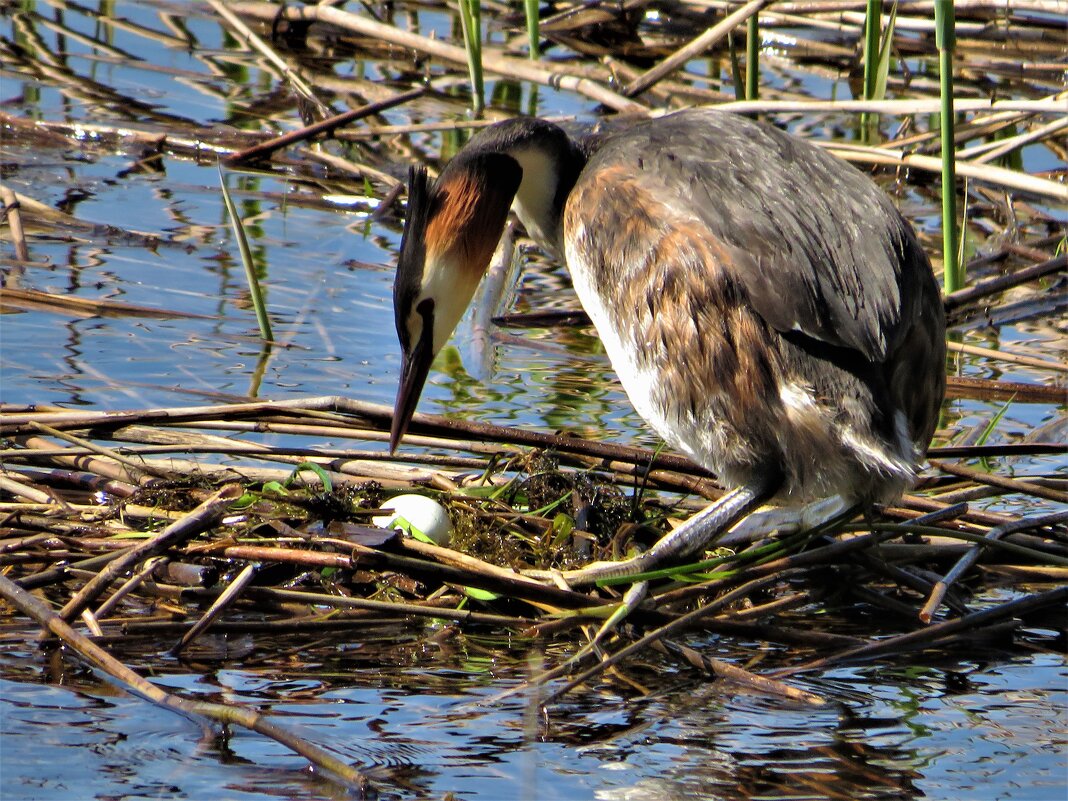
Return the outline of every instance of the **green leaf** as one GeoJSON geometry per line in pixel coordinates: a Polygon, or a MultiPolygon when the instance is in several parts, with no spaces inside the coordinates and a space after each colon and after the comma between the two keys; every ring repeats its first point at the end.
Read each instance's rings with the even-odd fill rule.
{"type": "Polygon", "coordinates": [[[863,91],[865,100],[873,99],[876,82],[876,55],[878,47],[882,10],[882,0],[867,0],[865,16],[865,34],[863,56],[864,78],[863,91]]]}
{"type": "Polygon", "coordinates": [[[482,58],[480,4],[481,0],[459,0],[460,20],[468,62],[469,74],[471,79],[472,91],[473,110],[476,117],[481,117],[484,107],[484,84],[482,58]]]}
{"type": "Polygon", "coordinates": [[[562,545],[572,533],[575,527],[575,521],[570,515],[563,513],[559,513],[553,518],[552,525],[552,536],[551,541],[554,547],[558,547],[562,545]]]}
{"type": "Polygon", "coordinates": [[[463,587],[461,588],[465,595],[475,600],[486,601],[493,601],[498,599],[501,597],[499,594],[483,589],[471,587],[463,587]]]}
{"type": "Polygon", "coordinates": [[[401,516],[396,516],[390,524],[391,528],[395,529],[399,528],[417,540],[429,544],[435,545],[435,542],[421,530],[405,518],[401,516]]]}
{"type": "Polygon", "coordinates": [[[248,492],[246,492],[230,504],[229,508],[233,510],[239,510],[247,508],[253,505],[258,500],[257,496],[248,492]]]}
{"type": "Polygon", "coordinates": [[[561,497],[538,509],[529,511],[529,514],[539,516],[543,516],[549,512],[554,510],[573,495],[573,490],[570,490],[561,497]]]}
{"type": "Polygon", "coordinates": [[[304,471],[308,471],[317,475],[322,483],[324,492],[329,493],[333,490],[332,482],[326,471],[318,464],[311,462],[303,462],[299,463],[284,483],[288,488],[296,479],[300,472],[304,471]]]}

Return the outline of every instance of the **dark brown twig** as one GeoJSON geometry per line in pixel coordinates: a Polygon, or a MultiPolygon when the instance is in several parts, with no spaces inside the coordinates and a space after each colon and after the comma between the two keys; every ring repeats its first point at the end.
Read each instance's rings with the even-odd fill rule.
{"type": "Polygon", "coordinates": [[[962,617],[868,644],[845,650],[836,654],[777,671],[772,675],[781,677],[823,669],[846,662],[854,662],[889,653],[903,652],[917,648],[932,646],[954,635],[1011,617],[1042,609],[1063,605],[1068,598],[1068,585],[1044,592],[1031,595],[962,617]]]}
{"type": "Polygon", "coordinates": [[[947,296],[944,301],[947,312],[954,316],[960,307],[1019,285],[1061,272],[1068,268],[1068,256],[1061,255],[1016,271],[1007,275],[986,280],[957,291],[947,296]]]}
{"type": "MultiPolygon", "coordinates": [[[[935,583],[926,602],[919,614],[920,621],[929,623],[942,603],[950,587],[973,566],[980,556],[982,545],[976,543],[963,555],[943,578],[935,583]]],[[[1062,524],[1068,519],[1068,512],[1060,512],[1035,518],[1027,518],[994,528],[986,534],[986,539],[994,541],[1009,534],[1024,530],[1040,528],[1062,524]]]]}
{"type": "Polygon", "coordinates": [[[113,561],[81,589],[63,608],[59,614],[64,621],[72,620],[91,604],[115,579],[131,567],[145,559],[200,533],[214,524],[233,500],[240,496],[242,489],[237,485],[227,485],[212,495],[188,515],[168,526],[157,535],[127,551],[113,561]]]}
{"type": "Polygon", "coordinates": [[[331,133],[338,128],[351,122],[374,115],[422,96],[428,91],[424,88],[416,88],[382,101],[367,104],[320,121],[283,135],[256,144],[224,159],[224,163],[230,167],[237,167],[269,156],[275,152],[296,143],[309,140],[322,135],[331,133]]]}

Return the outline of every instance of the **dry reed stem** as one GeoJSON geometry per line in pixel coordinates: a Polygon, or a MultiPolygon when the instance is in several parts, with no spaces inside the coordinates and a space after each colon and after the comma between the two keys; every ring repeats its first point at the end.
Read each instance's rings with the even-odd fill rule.
{"type": "Polygon", "coordinates": [[[94,618],[98,620],[105,618],[110,614],[123,598],[136,589],[147,579],[155,573],[165,567],[169,561],[168,557],[148,558],[143,565],[93,612],[94,618]]]}
{"type": "MultiPolygon", "coordinates": [[[[319,136],[331,134],[337,129],[351,122],[368,117],[418,98],[424,95],[427,90],[422,87],[395,95],[390,99],[368,104],[328,118],[283,135],[266,140],[227,157],[223,162],[230,167],[236,167],[260,159],[268,157],[276,151],[297,143],[311,140],[319,136]]],[[[376,171],[376,177],[390,187],[401,186],[401,182],[383,173],[376,171]]]]}
{"type": "Polygon", "coordinates": [[[950,375],[947,380],[946,397],[950,399],[957,398],[968,398],[978,400],[1018,401],[1024,403],[1060,404],[1064,402],[1064,390],[1058,387],[1015,381],[993,380],[968,376],[950,375]]]}
{"type": "Polygon", "coordinates": [[[1025,283],[1061,273],[1068,267],[1068,256],[1060,255],[1018,270],[1012,273],[979,282],[948,295],[944,300],[945,307],[952,318],[960,314],[956,312],[960,307],[1025,283]]]}
{"type": "Polygon", "coordinates": [[[977,483],[993,486],[1007,491],[1045,499],[1060,503],[1068,503],[1068,494],[1062,491],[1054,490],[1033,482],[1010,478],[969,468],[959,464],[951,464],[938,460],[933,460],[932,465],[942,471],[954,475],[966,478],[977,483]]]}
{"type": "Polygon", "coordinates": [[[1041,359],[994,349],[968,344],[949,341],[947,345],[951,351],[969,355],[979,356],[997,361],[1059,372],[1068,372],[1068,362],[1059,362],[1047,359],[1041,359]]]}
{"type": "Polygon", "coordinates": [[[51,494],[27,485],[15,478],[0,474],[0,490],[4,490],[18,497],[26,498],[30,503],[45,505],[50,510],[57,501],[51,494]]]}
{"type": "MultiPolygon", "coordinates": [[[[284,7],[281,12],[272,4],[243,2],[231,4],[238,13],[272,19],[280,18],[290,21],[326,23],[343,29],[401,46],[458,64],[466,64],[467,55],[464,48],[403,30],[353,13],[322,5],[310,7],[284,7]]],[[[589,79],[569,74],[566,69],[550,70],[528,60],[498,55],[487,48],[483,50],[483,67],[487,71],[559,89],[574,91],[617,111],[643,111],[644,107],[589,79]]]]}
{"type": "Polygon", "coordinates": [[[985,163],[1004,156],[1026,145],[1036,143],[1054,135],[1068,126],[1068,118],[1062,118],[1009,138],[1003,140],[990,146],[980,146],[966,150],[958,151],[957,158],[972,159],[975,163],[985,163]]]}
{"type": "MultiPolygon", "coordinates": [[[[973,544],[966,552],[942,578],[935,583],[931,590],[927,601],[919,613],[920,620],[925,623],[930,623],[938,609],[942,604],[950,587],[968,571],[979,558],[982,547],[978,544],[973,544]]],[[[991,542],[1021,530],[1063,524],[1068,518],[1068,511],[1045,516],[1007,523],[987,532],[984,537],[991,542]]]]}
{"type": "Polygon", "coordinates": [[[22,223],[20,209],[20,203],[14,192],[8,186],[0,184],[0,201],[3,205],[2,217],[0,217],[0,223],[6,222],[9,228],[11,240],[14,246],[16,259],[26,262],[30,261],[30,256],[22,223]]]}
{"type": "Polygon", "coordinates": [[[391,569],[415,577],[461,586],[471,586],[556,609],[572,609],[606,605],[609,601],[594,599],[585,594],[561,589],[531,581],[522,576],[509,575],[500,570],[472,569],[470,561],[461,567],[397,555],[353,543],[343,542],[352,552],[352,557],[341,554],[271,547],[247,546],[229,546],[222,552],[227,558],[295,564],[318,567],[332,567],[352,570],[363,567],[391,569]]]}
{"type": "Polygon", "coordinates": [[[251,47],[261,54],[280,74],[306,102],[314,105],[323,115],[329,111],[328,106],[319,99],[312,88],[264,41],[249,28],[219,0],[206,0],[212,9],[251,47]]]}
{"type": "Polygon", "coordinates": [[[269,588],[252,588],[247,592],[250,598],[352,610],[364,610],[391,614],[400,618],[441,619],[498,626],[511,626],[530,622],[521,617],[485,613],[453,608],[427,603],[399,603],[300,591],[269,588]]]}
{"type": "Polygon", "coordinates": [[[691,648],[671,640],[661,638],[651,643],[651,647],[658,645],[663,646],[667,652],[676,654],[689,664],[706,672],[713,677],[722,679],[761,694],[781,697],[805,706],[814,707],[826,706],[829,702],[821,696],[747,670],[724,660],[706,656],[691,648]]]}
{"type": "MultiPolygon", "coordinates": [[[[937,98],[919,98],[914,99],[880,100],[740,100],[717,104],[717,108],[737,113],[781,114],[788,113],[879,113],[898,116],[939,113],[941,101],[937,98]]],[[[1025,112],[1031,114],[1061,115],[1068,95],[1062,93],[1040,100],[954,98],[955,112],[1025,112]]]]}
{"type": "Polygon", "coordinates": [[[823,657],[795,666],[775,671],[774,676],[785,677],[816,670],[823,670],[829,667],[889,653],[901,653],[918,648],[931,647],[938,643],[988,624],[1019,616],[1033,611],[1063,606],[1068,597],[1068,585],[1040,593],[1032,594],[956,619],[933,625],[864,645],[851,648],[827,657],[823,657]]]}
{"type": "MultiPolygon", "coordinates": [[[[596,665],[574,677],[563,686],[547,693],[543,698],[542,704],[548,704],[648,646],[652,643],[685,629],[721,611],[726,605],[747,597],[754,592],[789,576],[792,571],[785,571],[777,575],[755,579],[720,596],[715,601],[687,613],[654,630],[603,659],[596,665]]],[[[779,685],[778,692],[795,698],[802,697],[809,703],[819,705],[825,702],[816,696],[797,690],[795,695],[783,685],[779,685]]],[[[560,676],[556,669],[534,679],[531,683],[542,684],[560,676]]],[[[732,678],[739,678],[745,672],[738,668],[736,672],[732,671],[732,678]]]]}
{"type": "Polygon", "coordinates": [[[134,565],[205,530],[214,524],[227,508],[242,492],[237,485],[228,485],[213,494],[188,515],[168,526],[157,535],[126,552],[114,560],[79,591],[63,608],[59,614],[64,621],[71,620],[96,599],[120,575],[134,565]]]}
{"type": "Polygon", "coordinates": [[[752,0],[734,11],[718,23],[707,30],[691,42],[625,86],[622,93],[628,97],[633,97],[643,92],[668,75],[681,67],[687,62],[705,53],[726,37],[732,31],[772,2],[772,0],[752,0]]]}
{"type": "Polygon", "coordinates": [[[259,568],[256,564],[249,564],[230,582],[218,597],[190,629],[184,633],[177,645],[171,651],[172,655],[178,655],[223,614],[227,611],[254,578],[259,568]]]}
{"type": "MultiPolygon", "coordinates": [[[[958,160],[956,164],[957,176],[987,183],[1006,189],[1019,191],[1039,196],[1058,203],[1064,203],[1068,198],[1068,187],[1058,182],[987,164],[958,160]]],[[[910,154],[894,148],[884,147],[868,147],[852,144],[815,142],[846,161],[898,167],[911,167],[936,174],[940,174],[942,159],[919,154],[910,154]]]]}
{"type": "Polygon", "coordinates": [[[68,432],[55,429],[39,421],[34,421],[30,426],[42,433],[71,443],[79,447],[81,451],[101,456],[116,462],[131,471],[131,475],[137,479],[138,483],[142,483],[150,476],[156,478],[174,478],[173,474],[168,470],[157,467],[146,462],[137,462],[127,458],[111,449],[97,445],[83,438],[75,436],[68,432]]]}
{"type": "Polygon", "coordinates": [[[0,306],[15,309],[50,311],[59,314],[68,315],[73,314],[85,317],[124,317],[158,319],[212,319],[210,315],[205,315],[188,312],[174,311],[104,299],[94,299],[49,293],[35,290],[6,287],[0,288],[0,306]]]}

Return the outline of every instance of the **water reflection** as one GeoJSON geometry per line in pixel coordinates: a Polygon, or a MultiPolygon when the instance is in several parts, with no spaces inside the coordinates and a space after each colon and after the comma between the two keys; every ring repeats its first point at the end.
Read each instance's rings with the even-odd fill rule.
{"type": "MultiPolygon", "coordinates": [[[[242,131],[292,125],[295,103],[268,69],[198,4],[129,2],[91,8],[69,3],[8,3],[0,13],[5,114],[73,126],[79,148],[64,133],[3,127],[4,184],[66,215],[33,232],[30,264],[3,263],[3,283],[84,300],[116,300],[205,317],[174,320],[23,309],[2,315],[2,401],[112,409],[335,393],[387,404],[393,401],[398,358],[389,293],[400,231],[396,210],[372,222],[366,213],[386,195],[381,185],[343,166],[283,157],[275,174],[244,173],[230,179],[266,288],[278,345],[266,353],[258,340],[234,244],[219,196],[214,147],[244,143],[242,131]],[[336,194],[358,199],[352,206],[325,202],[336,194]]],[[[652,660],[629,668],[628,678],[656,692],[639,700],[625,681],[587,688],[538,716],[528,695],[490,704],[492,695],[525,681],[536,663],[563,661],[572,644],[538,644],[450,628],[370,627],[314,638],[235,637],[169,661],[159,637],[123,639],[118,654],[162,685],[188,694],[253,704],[373,772],[389,797],[440,799],[451,791],[466,799],[859,799],[1064,797],[1064,659],[1040,652],[1027,661],[992,652],[989,664],[839,671],[810,680],[814,689],[841,702],[834,711],[797,710],[652,660]]],[[[252,734],[211,731],[126,695],[61,655],[31,649],[34,634],[21,621],[4,629],[0,645],[0,763],[4,798],[343,798],[343,791],[307,771],[303,760],[252,734]]],[[[464,337],[437,363],[424,410],[656,445],[627,403],[589,329],[495,330],[478,348],[464,337]]],[[[332,101],[374,98],[441,68],[335,36],[277,41],[332,101]]],[[[438,165],[458,149],[464,135],[434,129],[399,137],[372,128],[465,118],[466,97],[457,89],[348,130],[332,154],[400,178],[412,159],[438,165]]],[[[765,75],[781,90],[825,97],[845,95],[854,39],[836,28],[817,41],[785,28],[800,44],[765,75]]],[[[576,308],[565,272],[526,250],[512,310],[576,308]]],[[[494,111],[590,115],[592,108],[569,93],[499,80],[492,84],[494,111]]],[[[964,342],[1051,357],[1064,338],[1057,326],[1028,322],[992,330],[981,320],[964,342]]],[[[938,251],[937,197],[930,185],[886,175],[887,187],[932,250],[938,251]]],[[[1051,404],[1013,404],[991,435],[997,442],[1057,428],[1063,413],[1051,404]]],[[[965,442],[983,435],[1001,402],[954,401],[944,419],[965,442]]],[[[964,355],[954,363],[962,375],[1042,382],[1048,371],[964,355]]],[[[997,197],[973,212],[972,244],[996,250],[1006,208],[997,197]]],[[[779,117],[790,128],[846,139],[859,135],[853,116],[779,117]]],[[[1028,98],[1059,90],[1059,72],[1035,70],[1004,89],[1028,98]]],[[[449,36],[454,22],[447,12],[412,9],[412,26],[449,36]]],[[[719,57],[694,64],[709,73],[702,89],[724,95],[731,64],[719,57]]],[[[1024,239],[1044,226],[1042,208],[1016,221],[1010,237],[1024,239]]],[[[1031,147],[1019,156],[1032,168],[1061,164],[1046,147],[1031,147]]],[[[761,646],[754,642],[722,654],[713,640],[708,650],[744,665],[761,646]]],[[[927,60],[910,52],[906,63],[921,90],[930,79],[927,60]]],[[[1019,458],[1020,471],[1047,469],[1050,460],[1019,458]]],[[[1062,57],[1046,40],[1035,40],[1030,51],[1062,57]]],[[[1009,46],[1004,51],[1021,64],[1037,57],[1009,46]]],[[[990,63],[998,81],[1009,82],[1008,66],[990,63]]],[[[865,616],[851,625],[868,630],[879,622],[865,616]]],[[[885,117],[882,130],[889,134],[901,121],[885,117]]],[[[563,46],[548,55],[571,58],[563,46]]]]}

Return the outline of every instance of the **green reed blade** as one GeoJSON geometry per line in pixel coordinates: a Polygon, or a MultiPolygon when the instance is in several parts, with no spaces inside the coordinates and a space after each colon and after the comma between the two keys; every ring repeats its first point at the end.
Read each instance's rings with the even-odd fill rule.
{"type": "Polygon", "coordinates": [[[539,5],[538,0],[524,0],[528,39],[529,59],[536,60],[540,57],[539,10],[539,5]]]}
{"type": "Polygon", "coordinates": [[[876,100],[885,100],[892,49],[892,44],[898,8],[896,1],[891,8],[886,27],[883,31],[878,53],[878,59],[872,95],[867,99],[876,100]]]}
{"type": "Polygon", "coordinates": [[[727,36],[733,86],[736,100],[741,100],[745,99],[745,87],[742,79],[740,62],[733,35],[729,32],[727,36]]]}
{"type": "Polygon", "coordinates": [[[472,108],[475,116],[481,116],[484,109],[484,83],[482,61],[481,38],[480,0],[459,0],[460,18],[472,87],[472,108]]]}
{"type": "Polygon", "coordinates": [[[874,99],[877,78],[877,57],[881,23],[882,7],[882,0],[867,0],[865,19],[865,36],[863,54],[864,100],[870,100],[874,99]]]}
{"type": "Polygon", "coordinates": [[[964,283],[963,267],[958,261],[958,238],[956,209],[955,154],[953,87],[953,73],[952,69],[955,40],[954,10],[952,0],[935,0],[936,45],[939,55],[939,67],[941,102],[940,126],[942,162],[942,207],[944,287],[947,294],[961,288],[964,283]]]}
{"type": "Polygon", "coordinates": [[[259,282],[254,261],[245,231],[240,217],[229,193],[221,165],[218,165],[222,194],[238,246],[259,328],[263,339],[269,342],[273,340],[272,332],[262,288],[259,282]]]}

